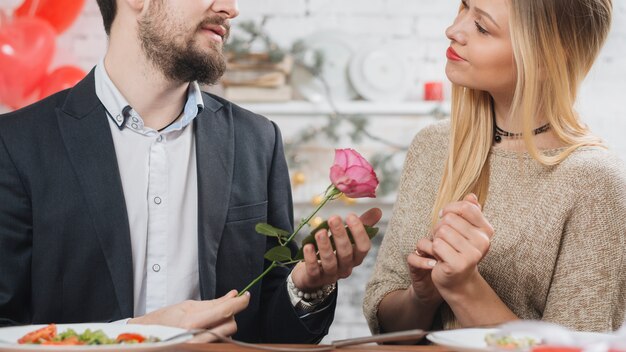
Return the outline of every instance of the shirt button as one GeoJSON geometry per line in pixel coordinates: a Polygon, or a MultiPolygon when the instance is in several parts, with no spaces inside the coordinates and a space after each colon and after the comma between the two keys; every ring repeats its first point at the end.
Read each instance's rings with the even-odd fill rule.
{"type": "Polygon", "coordinates": [[[154,199],[154,203],[158,205],[162,203],[162,199],[159,197],[155,197],[154,199]]]}
{"type": "Polygon", "coordinates": [[[122,122],[123,120],[121,116],[122,115],[117,115],[116,119],[118,122],[122,122]]]}
{"type": "Polygon", "coordinates": [[[159,272],[161,268],[160,265],[156,264],[155,263],[152,267],[152,270],[155,272],[159,272]]]}
{"type": "Polygon", "coordinates": [[[162,142],[163,140],[163,136],[161,135],[159,135],[157,139],[158,142],[162,142]]]}
{"type": "Polygon", "coordinates": [[[134,122],[139,122],[138,118],[137,117],[133,117],[132,120],[134,122]]]}
{"type": "Polygon", "coordinates": [[[130,126],[134,129],[138,129],[138,125],[135,123],[134,123],[130,126]]]}

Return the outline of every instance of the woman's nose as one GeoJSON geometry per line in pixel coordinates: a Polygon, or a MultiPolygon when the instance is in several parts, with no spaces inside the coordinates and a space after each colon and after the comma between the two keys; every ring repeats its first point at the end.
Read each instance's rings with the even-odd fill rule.
{"type": "Polygon", "coordinates": [[[463,26],[464,22],[463,18],[460,16],[455,19],[453,24],[446,29],[445,33],[447,38],[454,42],[456,42],[462,45],[466,44],[467,38],[467,33],[463,26]]]}

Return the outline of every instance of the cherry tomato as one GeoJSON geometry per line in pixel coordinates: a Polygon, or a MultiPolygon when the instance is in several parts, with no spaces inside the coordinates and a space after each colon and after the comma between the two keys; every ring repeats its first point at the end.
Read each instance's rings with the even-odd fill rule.
{"type": "Polygon", "coordinates": [[[55,324],[51,324],[47,326],[32,332],[28,333],[18,340],[18,344],[36,343],[34,344],[40,343],[46,341],[51,341],[57,334],[57,329],[55,324]]]}
{"type": "Polygon", "coordinates": [[[132,342],[141,343],[147,339],[143,336],[139,334],[133,333],[123,333],[118,336],[116,340],[121,343],[122,342],[132,342]]]}
{"type": "Polygon", "coordinates": [[[539,345],[540,346],[536,346],[532,347],[532,352],[582,352],[582,348],[575,347],[561,346],[539,345]]]}

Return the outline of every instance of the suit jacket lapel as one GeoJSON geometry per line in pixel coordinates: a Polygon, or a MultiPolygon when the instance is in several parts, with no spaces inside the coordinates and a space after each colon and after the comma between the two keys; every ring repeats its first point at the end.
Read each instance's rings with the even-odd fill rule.
{"type": "Polygon", "coordinates": [[[216,100],[203,93],[205,107],[203,111],[196,119],[195,127],[198,179],[198,235],[200,286],[202,299],[214,299],[216,292],[216,264],[219,245],[224,228],[228,211],[234,165],[234,129],[232,117],[229,110],[216,100]]]}
{"type": "Polygon", "coordinates": [[[57,111],[57,118],[66,148],[85,196],[89,212],[92,218],[97,236],[104,253],[114,286],[117,300],[120,308],[121,317],[133,317],[133,290],[132,257],[129,223],[115,150],[105,111],[95,92],[94,72],[93,71],[70,92],[63,107],[57,111]]]}

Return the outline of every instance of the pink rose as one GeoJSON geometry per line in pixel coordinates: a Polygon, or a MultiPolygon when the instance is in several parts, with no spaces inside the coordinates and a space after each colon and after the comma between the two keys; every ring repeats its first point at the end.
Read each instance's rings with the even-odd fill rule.
{"type": "Polygon", "coordinates": [[[379,183],[376,175],[371,165],[367,160],[362,157],[359,153],[352,149],[336,149],[334,163],[330,170],[330,180],[336,188],[350,198],[361,198],[365,197],[376,198],[375,191],[379,183]]]}

